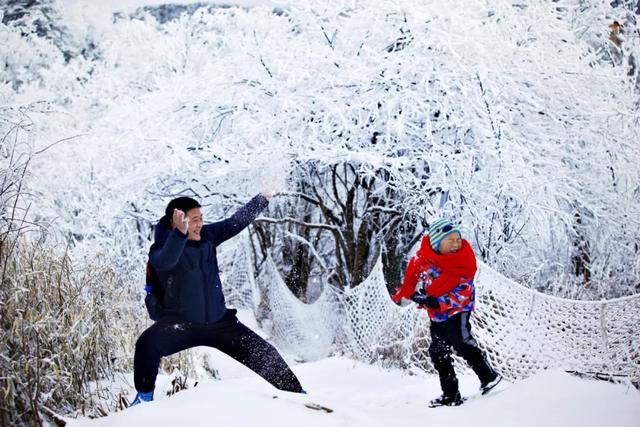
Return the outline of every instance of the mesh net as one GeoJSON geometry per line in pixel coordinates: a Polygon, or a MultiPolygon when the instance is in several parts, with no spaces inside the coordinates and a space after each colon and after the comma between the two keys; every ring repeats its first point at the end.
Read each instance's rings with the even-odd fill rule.
{"type": "MultiPolygon", "coordinates": [[[[514,379],[527,377],[542,369],[557,367],[578,372],[625,376],[635,381],[640,380],[640,295],[604,301],[574,301],[541,294],[515,283],[483,264],[479,264],[479,271],[476,277],[476,309],[472,317],[472,331],[494,367],[506,377],[514,379]]],[[[428,316],[424,310],[417,310],[414,304],[399,306],[391,301],[384,279],[381,260],[377,262],[368,278],[356,288],[339,291],[327,285],[313,305],[302,303],[287,287],[270,258],[266,260],[258,277],[254,278],[248,243],[239,244],[234,257],[234,265],[225,290],[229,303],[252,309],[275,343],[303,360],[315,360],[333,353],[341,353],[371,363],[433,371],[428,352],[430,341],[428,316]]],[[[454,357],[458,370],[465,371],[469,369],[461,359],[454,357]]]]}
{"type": "Polygon", "coordinates": [[[315,303],[309,304],[303,303],[289,290],[281,276],[278,272],[271,258],[267,258],[258,279],[258,288],[261,294],[261,309],[260,316],[269,320],[262,323],[266,331],[271,334],[277,344],[304,360],[316,360],[326,357],[330,354],[335,337],[335,323],[332,317],[336,311],[338,299],[329,287],[325,286],[315,303]]]}
{"type": "Polygon", "coordinates": [[[266,259],[256,279],[254,275],[250,247],[245,239],[238,244],[233,257],[233,264],[230,274],[223,283],[225,296],[228,305],[238,308],[251,309],[263,329],[279,347],[303,360],[317,360],[328,356],[334,348],[337,321],[333,317],[339,310],[339,296],[330,286],[324,286],[320,294],[314,303],[310,304],[303,303],[289,290],[270,257],[266,259]]]}
{"type": "Polygon", "coordinates": [[[254,265],[251,251],[246,238],[239,238],[237,246],[233,254],[230,271],[223,281],[223,289],[227,305],[239,308],[248,308],[256,311],[260,303],[260,293],[257,287],[255,278],[254,265]]]}

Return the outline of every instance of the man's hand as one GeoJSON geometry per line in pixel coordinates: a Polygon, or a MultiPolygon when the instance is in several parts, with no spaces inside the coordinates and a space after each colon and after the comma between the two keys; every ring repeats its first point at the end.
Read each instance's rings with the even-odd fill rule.
{"type": "Polygon", "coordinates": [[[420,305],[423,305],[429,308],[436,309],[440,309],[440,304],[437,298],[432,296],[418,293],[414,293],[411,297],[412,301],[420,305]]]}
{"type": "Polygon", "coordinates": [[[188,228],[189,220],[187,216],[186,216],[184,212],[178,209],[174,209],[172,220],[172,224],[183,234],[188,234],[188,228]]]}
{"type": "Polygon", "coordinates": [[[263,190],[262,192],[261,190],[261,195],[267,199],[268,200],[270,200],[276,193],[276,191],[274,190],[263,190]]]}

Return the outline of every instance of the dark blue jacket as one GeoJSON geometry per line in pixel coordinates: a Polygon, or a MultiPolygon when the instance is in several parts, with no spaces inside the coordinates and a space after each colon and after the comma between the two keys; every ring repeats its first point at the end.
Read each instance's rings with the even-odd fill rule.
{"type": "Polygon", "coordinates": [[[155,241],[151,247],[149,257],[152,265],[164,290],[163,304],[164,308],[163,316],[174,316],[187,321],[202,323],[215,322],[221,319],[226,309],[219,272],[216,254],[216,247],[237,234],[249,225],[268,204],[268,200],[261,195],[257,195],[228,219],[202,226],[200,241],[191,241],[177,229],[171,230],[163,220],[159,221],[155,231],[155,241]]]}

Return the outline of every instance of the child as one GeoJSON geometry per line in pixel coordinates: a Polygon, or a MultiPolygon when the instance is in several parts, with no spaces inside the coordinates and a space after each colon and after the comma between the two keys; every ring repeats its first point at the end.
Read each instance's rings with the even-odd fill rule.
{"type": "Polygon", "coordinates": [[[483,395],[497,385],[502,379],[487,362],[471,333],[471,326],[469,320],[470,313],[474,308],[474,298],[475,294],[473,280],[477,269],[475,256],[469,243],[461,238],[460,230],[444,218],[430,225],[427,235],[422,240],[420,249],[408,264],[402,286],[392,298],[396,303],[404,297],[416,302],[421,309],[425,307],[431,320],[430,333],[432,341],[429,350],[430,359],[438,372],[443,395],[430,401],[430,407],[460,405],[463,401],[460,395],[451,355],[452,347],[458,355],[464,358],[480,379],[480,389],[483,395]]]}

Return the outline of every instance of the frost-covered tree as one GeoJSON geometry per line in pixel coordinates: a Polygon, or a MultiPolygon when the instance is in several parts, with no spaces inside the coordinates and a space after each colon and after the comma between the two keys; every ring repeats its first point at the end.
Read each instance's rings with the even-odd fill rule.
{"type": "MultiPolygon", "coordinates": [[[[401,259],[424,224],[443,214],[462,221],[482,258],[511,277],[558,294],[581,297],[614,296],[633,292],[637,281],[637,159],[638,121],[637,96],[624,68],[603,61],[591,42],[594,38],[608,44],[606,19],[593,12],[616,9],[597,3],[545,1],[526,5],[487,1],[416,4],[356,2],[299,2],[275,14],[271,9],[202,9],[162,23],[142,11],[134,20],[121,16],[103,33],[75,21],[63,23],[78,39],[95,41],[95,59],[31,62],[29,75],[40,76],[18,88],[6,83],[0,91],[4,104],[42,101],[48,108],[33,118],[39,129],[39,148],[64,139],[36,161],[33,186],[49,202],[41,204],[37,214],[54,220],[58,229],[72,239],[74,254],[88,254],[105,247],[117,257],[121,272],[135,273],[143,259],[151,227],[170,195],[191,194],[203,199],[210,219],[226,214],[259,188],[274,182],[289,185],[271,211],[275,251],[298,253],[297,244],[309,247],[307,271],[323,271],[319,259],[334,277],[353,277],[347,263],[340,261],[331,232],[323,232],[313,255],[305,228],[287,229],[280,214],[292,214],[300,184],[330,186],[331,181],[305,182],[305,170],[312,165],[328,172],[334,165],[346,165],[360,182],[382,173],[387,178],[376,181],[376,192],[394,194],[383,200],[388,213],[413,221],[397,242],[385,242],[383,252],[401,259]]],[[[32,60],[40,50],[53,55],[55,46],[26,41],[10,23],[1,29],[7,45],[24,44],[23,55],[7,57],[8,63],[32,60]]],[[[381,247],[373,221],[366,230],[370,248],[381,247]]],[[[368,258],[357,275],[366,275],[372,259],[368,258]]],[[[309,207],[309,214],[321,220],[321,209],[309,207]]],[[[281,267],[293,269],[290,255],[281,267]]]]}

